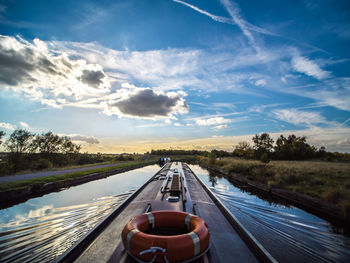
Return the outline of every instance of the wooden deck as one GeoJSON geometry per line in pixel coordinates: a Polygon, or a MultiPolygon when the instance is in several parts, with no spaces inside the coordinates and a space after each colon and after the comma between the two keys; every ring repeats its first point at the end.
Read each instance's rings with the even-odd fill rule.
{"type": "MultiPolygon", "coordinates": [[[[211,241],[210,248],[207,254],[195,262],[211,262],[215,263],[224,262],[258,262],[258,260],[252,251],[232,226],[232,223],[229,222],[186,164],[176,163],[168,163],[163,167],[133,200],[113,218],[113,219],[97,236],[89,245],[79,252],[79,257],[76,258],[75,262],[135,262],[127,256],[121,241],[121,233],[125,225],[135,216],[147,211],[170,210],[184,211],[195,214],[203,218],[206,222],[209,228],[211,241]],[[168,202],[167,198],[175,193],[171,189],[180,192],[180,198],[178,202],[168,202]],[[177,169],[179,176],[177,179],[173,179],[174,169],[177,169]]],[[[73,257],[66,256],[62,256],[59,261],[64,262],[70,262],[73,257]]]]}

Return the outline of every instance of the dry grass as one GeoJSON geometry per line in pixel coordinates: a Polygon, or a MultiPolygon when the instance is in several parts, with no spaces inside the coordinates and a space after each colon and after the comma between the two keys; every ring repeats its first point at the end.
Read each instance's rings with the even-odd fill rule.
{"type": "Polygon", "coordinates": [[[233,172],[242,174],[255,181],[259,181],[265,183],[271,187],[280,187],[319,198],[334,203],[343,209],[345,213],[350,214],[350,163],[329,162],[317,161],[272,161],[268,164],[264,164],[259,161],[234,158],[225,158],[216,162],[215,165],[227,172],[233,172]]]}

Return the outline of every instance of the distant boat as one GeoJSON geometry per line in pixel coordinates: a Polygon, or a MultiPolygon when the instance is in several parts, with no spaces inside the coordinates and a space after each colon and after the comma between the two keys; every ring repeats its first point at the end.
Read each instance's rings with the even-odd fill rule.
{"type": "Polygon", "coordinates": [[[165,165],[164,164],[171,161],[171,158],[169,157],[160,157],[159,160],[159,162],[158,162],[161,167],[165,165]]]}

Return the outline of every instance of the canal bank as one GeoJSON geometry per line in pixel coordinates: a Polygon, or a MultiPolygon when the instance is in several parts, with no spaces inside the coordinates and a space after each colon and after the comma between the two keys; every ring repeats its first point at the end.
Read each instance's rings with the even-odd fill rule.
{"type": "Polygon", "coordinates": [[[295,206],[305,210],[314,214],[320,217],[337,225],[342,224],[346,224],[348,227],[350,223],[350,215],[345,212],[334,204],[325,201],[320,199],[286,189],[275,187],[271,187],[266,184],[248,179],[246,176],[236,173],[231,172],[227,172],[217,167],[212,167],[202,163],[199,165],[212,173],[220,175],[235,183],[248,186],[259,192],[263,194],[267,194],[284,200],[295,206]]]}
{"type": "Polygon", "coordinates": [[[154,164],[154,161],[149,161],[147,162],[138,163],[123,165],[118,166],[120,167],[113,167],[109,170],[100,172],[94,172],[97,170],[84,171],[83,173],[77,172],[54,176],[44,177],[37,179],[19,181],[14,183],[10,183],[10,185],[13,184],[17,186],[10,189],[0,189],[0,208],[4,208],[8,207],[24,202],[29,199],[34,197],[38,197],[49,193],[54,192],[60,191],[67,188],[103,178],[116,174],[121,173],[154,164]]]}

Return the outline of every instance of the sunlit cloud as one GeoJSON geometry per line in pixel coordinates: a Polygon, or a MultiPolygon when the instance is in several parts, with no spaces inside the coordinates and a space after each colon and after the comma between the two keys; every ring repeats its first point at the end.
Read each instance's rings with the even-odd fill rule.
{"type": "Polygon", "coordinates": [[[8,130],[15,130],[16,128],[15,126],[9,123],[4,122],[0,122],[0,128],[2,128],[8,130]]]}
{"type": "MultiPolygon", "coordinates": [[[[99,109],[108,115],[115,115],[127,117],[152,118],[174,118],[174,114],[183,114],[188,112],[188,107],[183,97],[187,94],[182,91],[174,91],[165,93],[161,91],[155,91],[150,88],[138,88],[120,79],[118,84],[121,89],[115,91],[111,90],[112,79],[108,77],[99,63],[89,63],[83,58],[74,60],[70,58],[71,53],[56,49],[52,49],[52,45],[46,43],[38,39],[34,39],[33,44],[18,37],[0,36],[0,63],[3,67],[0,73],[0,81],[5,89],[22,92],[31,99],[39,101],[43,104],[57,109],[68,106],[99,109]]],[[[152,51],[148,53],[151,60],[155,61],[152,66],[144,62],[144,57],[142,53],[133,53],[128,61],[121,61],[120,65],[113,64],[114,69],[127,71],[136,68],[136,74],[146,79],[153,75],[168,76],[176,76],[185,72],[193,61],[189,60],[195,52],[189,51],[188,55],[170,51],[169,57],[161,55],[162,51],[152,51]]],[[[101,61],[107,57],[101,57],[101,61]]]]}
{"type": "Polygon", "coordinates": [[[266,80],[262,79],[260,79],[256,81],[255,84],[256,86],[260,86],[263,87],[267,85],[267,84],[266,80]]]}
{"type": "Polygon", "coordinates": [[[25,128],[29,128],[29,125],[26,123],[22,121],[18,123],[20,124],[20,125],[25,128]]]}
{"type": "MultiPolygon", "coordinates": [[[[188,150],[193,149],[210,150],[214,149],[221,150],[232,151],[239,142],[244,141],[252,144],[252,139],[255,134],[252,133],[243,135],[233,136],[214,135],[210,137],[185,139],[181,138],[176,139],[163,136],[156,139],[147,140],[131,141],[126,139],[122,141],[119,139],[100,139],[100,146],[104,149],[98,148],[94,145],[89,146],[87,149],[93,152],[100,151],[108,153],[109,152],[146,152],[152,149],[169,149],[170,146],[175,147],[180,147],[188,150]]],[[[310,128],[299,130],[287,130],[269,133],[275,141],[282,133],[285,137],[293,133],[297,136],[306,136],[308,143],[317,147],[325,146],[327,150],[344,152],[349,150],[348,142],[350,141],[350,128],[322,128],[314,126],[310,128]]]]}
{"type": "Polygon", "coordinates": [[[294,109],[277,109],[272,111],[276,118],[282,121],[283,121],[294,124],[295,125],[306,125],[310,126],[318,124],[330,124],[332,123],[328,121],[318,112],[302,111],[294,109]]]}
{"type": "Polygon", "coordinates": [[[302,73],[315,78],[319,80],[325,79],[331,76],[329,71],[322,70],[314,61],[312,61],[306,57],[299,56],[295,56],[292,60],[292,65],[294,70],[298,72],[302,73]]]}
{"type": "Polygon", "coordinates": [[[213,117],[215,118],[204,119],[200,119],[196,120],[196,124],[200,126],[209,126],[213,125],[222,124],[230,123],[231,121],[230,119],[226,119],[222,117],[213,117]]]}
{"type": "Polygon", "coordinates": [[[226,125],[221,125],[215,126],[211,129],[218,130],[227,129],[225,128],[229,127],[225,124],[226,125]]]}
{"type": "Polygon", "coordinates": [[[43,104],[58,108],[62,106],[58,99],[68,99],[72,101],[80,100],[85,97],[100,96],[109,92],[110,88],[110,83],[107,76],[100,65],[96,64],[89,64],[84,59],[74,60],[70,59],[66,53],[58,51],[53,51],[49,49],[46,43],[38,39],[34,39],[31,43],[19,37],[0,36],[0,63],[1,67],[0,76],[0,82],[3,88],[17,92],[22,92],[28,97],[35,100],[39,100],[43,104]]]}

